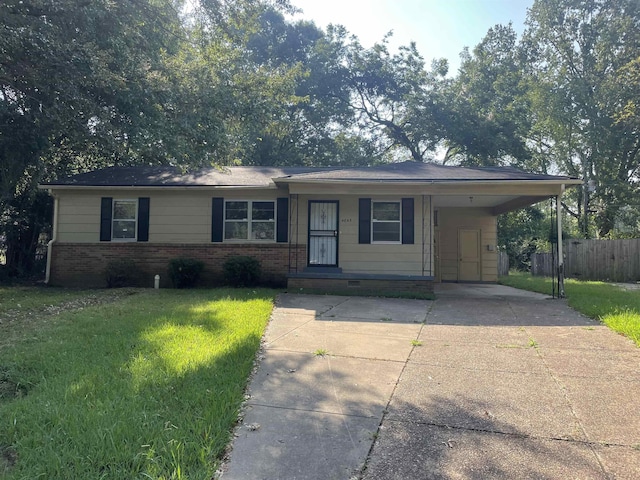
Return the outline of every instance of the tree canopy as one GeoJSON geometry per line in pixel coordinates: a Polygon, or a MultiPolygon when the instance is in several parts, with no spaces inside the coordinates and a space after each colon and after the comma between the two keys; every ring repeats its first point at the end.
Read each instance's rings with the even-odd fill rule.
{"type": "MultiPolygon", "coordinates": [[[[528,12],[526,33],[520,39],[511,25],[494,25],[474,48],[463,51],[459,72],[449,72],[446,58],[427,65],[414,43],[392,51],[388,35],[367,49],[342,26],[320,27],[292,16],[295,10],[286,0],[128,0],[117,2],[106,0],[7,0],[0,5],[0,240],[5,243],[7,265],[17,272],[35,269],[33,250],[50,223],[50,199],[35,187],[44,180],[109,165],[172,164],[186,169],[202,165],[228,164],[295,165],[362,165],[407,159],[467,165],[511,165],[541,173],[562,173],[589,180],[596,190],[573,189],[564,208],[579,220],[583,235],[613,235],[621,224],[638,226],[638,175],[640,144],[640,6],[636,0],[536,0],[528,12]]],[[[540,220],[534,211],[519,217],[540,220]]]]}

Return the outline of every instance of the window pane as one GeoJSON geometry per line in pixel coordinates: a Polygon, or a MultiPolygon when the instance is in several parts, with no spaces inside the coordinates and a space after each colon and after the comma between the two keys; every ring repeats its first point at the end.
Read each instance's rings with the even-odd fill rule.
{"type": "Polygon", "coordinates": [[[120,220],[135,220],[136,216],[136,201],[131,200],[127,201],[119,200],[115,200],[114,203],[113,219],[120,220]]]}
{"type": "Polygon", "coordinates": [[[248,220],[248,202],[244,201],[232,202],[227,202],[225,206],[225,220],[248,220]]]}
{"type": "Polygon", "coordinates": [[[112,239],[135,239],[136,237],[135,227],[137,222],[129,220],[113,220],[113,226],[112,239]]]}
{"type": "Polygon", "coordinates": [[[372,206],[373,220],[400,221],[400,206],[399,202],[373,202],[372,206]]]}
{"type": "Polygon", "coordinates": [[[252,239],[257,240],[274,240],[275,236],[275,222],[252,222],[252,239]]]}
{"type": "Polygon", "coordinates": [[[400,242],[400,223],[396,222],[379,222],[377,223],[373,223],[373,242],[400,242]]]}
{"type": "Polygon", "coordinates": [[[252,202],[252,220],[274,220],[274,202],[252,202]]]}
{"type": "Polygon", "coordinates": [[[248,222],[225,222],[225,239],[248,239],[248,222]]]}

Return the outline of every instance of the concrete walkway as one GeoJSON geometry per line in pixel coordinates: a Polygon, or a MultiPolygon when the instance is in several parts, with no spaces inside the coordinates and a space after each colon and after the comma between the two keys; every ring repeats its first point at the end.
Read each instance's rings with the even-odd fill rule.
{"type": "Polygon", "coordinates": [[[632,342],[569,309],[564,302],[502,286],[442,284],[437,290],[437,301],[295,295],[281,295],[266,334],[264,355],[251,385],[243,423],[239,426],[229,461],[225,466],[222,480],[441,479],[532,478],[640,479],[640,351],[632,342]]]}

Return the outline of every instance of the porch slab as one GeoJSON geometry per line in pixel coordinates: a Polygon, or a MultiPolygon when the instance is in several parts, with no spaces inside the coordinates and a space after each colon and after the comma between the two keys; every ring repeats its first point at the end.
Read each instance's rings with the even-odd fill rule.
{"type": "Polygon", "coordinates": [[[434,287],[434,276],[377,275],[354,273],[343,273],[339,274],[327,273],[297,273],[288,275],[287,288],[290,293],[302,293],[306,292],[321,293],[338,293],[346,295],[355,295],[402,294],[411,294],[432,295],[434,287]]]}
{"type": "Polygon", "coordinates": [[[334,317],[354,319],[360,319],[370,321],[379,321],[399,323],[413,323],[418,324],[424,322],[432,302],[420,300],[412,300],[388,298],[362,298],[354,297],[337,305],[321,314],[319,318],[330,318],[334,317]]]}

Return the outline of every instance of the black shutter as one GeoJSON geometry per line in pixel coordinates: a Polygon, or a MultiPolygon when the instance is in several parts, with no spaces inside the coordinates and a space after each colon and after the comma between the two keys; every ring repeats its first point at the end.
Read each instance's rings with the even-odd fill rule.
{"type": "Polygon", "coordinates": [[[288,242],[288,197],[283,197],[281,198],[277,198],[277,208],[276,231],[276,242],[288,242]]]}
{"type": "Polygon", "coordinates": [[[142,242],[147,242],[149,238],[149,224],[150,202],[150,197],[140,197],[138,200],[138,222],[137,241],[142,242]]]}
{"type": "Polygon", "coordinates": [[[414,198],[402,198],[402,244],[414,244],[414,198]]]}
{"type": "Polygon", "coordinates": [[[371,198],[359,198],[359,244],[371,244],[371,198]]]}
{"type": "Polygon", "coordinates": [[[212,200],[212,214],[211,237],[211,242],[223,242],[224,213],[224,198],[220,197],[213,197],[212,200]]]}
{"type": "Polygon", "coordinates": [[[112,197],[101,197],[101,207],[100,230],[100,241],[111,241],[112,213],[112,197]]]}

